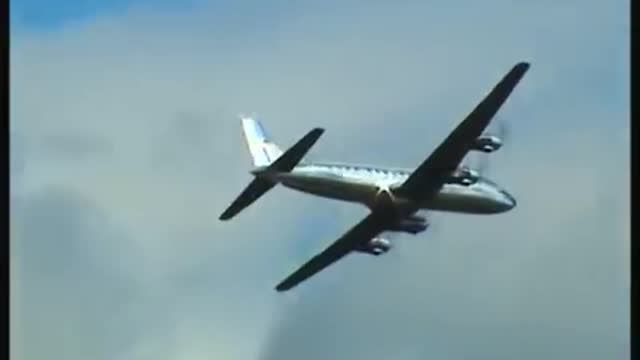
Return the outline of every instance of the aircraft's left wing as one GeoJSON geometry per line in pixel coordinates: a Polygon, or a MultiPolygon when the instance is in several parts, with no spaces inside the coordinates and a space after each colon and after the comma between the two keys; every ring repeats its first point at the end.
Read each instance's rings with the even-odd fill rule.
{"type": "Polygon", "coordinates": [[[440,187],[444,181],[446,175],[455,170],[466,155],[474,142],[482,133],[529,68],[529,63],[522,62],[515,65],[463,121],[409,177],[400,187],[399,191],[412,199],[421,200],[429,196],[440,187]]]}
{"type": "MultiPolygon", "coordinates": [[[[482,133],[498,110],[528,69],[529,63],[519,63],[513,67],[485,98],[445,140],[409,177],[398,190],[413,200],[417,200],[429,196],[443,184],[446,175],[455,170],[469,150],[473,142],[482,133]]],[[[387,228],[394,217],[382,210],[376,210],[370,214],[325,250],[314,257],[275,287],[277,291],[289,290],[343,257],[376,236],[387,228]]],[[[416,209],[404,209],[410,213],[416,209]]]]}
{"type": "Polygon", "coordinates": [[[282,292],[290,289],[309,278],[340,259],[361,245],[367,242],[384,230],[388,217],[384,212],[379,211],[371,213],[326,249],[311,259],[296,271],[276,286],[276,290],[282,292]]]}

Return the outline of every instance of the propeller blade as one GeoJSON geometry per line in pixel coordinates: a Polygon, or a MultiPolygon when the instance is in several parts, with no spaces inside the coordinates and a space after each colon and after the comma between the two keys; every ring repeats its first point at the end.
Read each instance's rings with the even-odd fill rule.
{"type": "Polygon", "coordinates": [[[498,124],[497,132],[496,136],[500,138],[503,142],[503,144],[507,142],[509,140],[511,133],[510,129],[511,130],[506,121],[499,121],[498,124]]]}
{"type": "Polygon", "coordinates": [[[478,164],[476,168],[476,172],[477,170],[480,175],[485,175],[487,172],[489,168],[489,158],[487,154],[478,154],[479,158],[478,159],[478,164]]]}
{"type": "MultiPolygon", "coordinates": [[[[511,135],[511,130],[507,122],[503,119],[497,119],[496,123],[496,129],[493,135],[497,136],[502,142],[503,146],[507,144],[511,135]]],[[[489,171],[490,165],[490,158],[491,154],[485,154],[477,153],[478,157],[476,160],[476,169],[480,175],[485,175],[489,171]]]]}

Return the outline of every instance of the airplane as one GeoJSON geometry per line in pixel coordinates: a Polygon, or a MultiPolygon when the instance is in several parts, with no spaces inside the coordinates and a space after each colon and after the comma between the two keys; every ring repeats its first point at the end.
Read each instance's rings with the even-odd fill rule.
{"type": "Polygon", "coordinates": [[[392,246],[391,241],[379,235],[385,232],[395,232],[417,234],[426,230],[430,225],[426,217],[420,215],[419,211],[444,211],[471,214],[500,214],[516,207],[516,199],[504,189],[475,170],[461,164],[466,155],[471,151],[490,153],[499,149],[503,139],[484,133],[489,123],[530,67],[529,62],[519,62],[497,84],[491,91],[431,154],[413,171],[396,168],[384,168],[352,164],[309,162],[303,158],[324,132],[323,128],[314,128],[287,150],[283,151],[271,141],[260,122],[251,117],[240,116],[243,130],[255,168],[250,172],[255,178],[218,218],[224,221],[232,218],[263,195],[277,184],[306,193],[327,198],[362,204],[370,209],[370,213],[326,249],[312,258],[276,286],[276,291],[281,292],[289,290],[352,252],[369,254],[377,256],[388,252],[392,246]]]}

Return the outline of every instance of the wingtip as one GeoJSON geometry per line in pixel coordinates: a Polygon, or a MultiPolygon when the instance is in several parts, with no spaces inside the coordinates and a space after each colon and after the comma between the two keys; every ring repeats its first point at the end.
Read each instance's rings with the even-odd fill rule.
{"type": "Polygon", "coordinates": [[[275,289],[278,292],[284,292],[289,290],[293,287],[283,282],[282,282],[276,286],[275,289]]]}
{"type": "Polygon", "coordinates": [[[503,78],[501,82],[503,84],[512,84],[508,87],[515,86],[526,73],[530,66],[530,62],[522,61],[513,66],[513,67],[503,78]]]}

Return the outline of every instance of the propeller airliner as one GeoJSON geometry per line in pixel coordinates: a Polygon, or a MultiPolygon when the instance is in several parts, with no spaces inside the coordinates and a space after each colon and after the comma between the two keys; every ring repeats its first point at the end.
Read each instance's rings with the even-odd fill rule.
{"type": "Polygon", "coordinates": [[[421,233],[429,227],[428,219],[418,213],[431,210],[475,214],[500,214],[516,207],[516,199],[504,189],[475,170],[461,164],[465,156],[471,151],[490,153],[499,149],[503,139],[483,133],[494,116],[529,69],[529,63],[522,62],[515,65],[477,106],[421,164],[413,170],[375,167],[351,164],[305,161],[304,157],[323,133],[325,129],[315,127],[284,153],[266,134],[260,122],[251,117],[241,117],[242,127],[255,168],[250,172],[255,178],[220,216],[220,220],[229,220],[278,184],[296,190],[322,197],[362,204],[371,209],[368,215],[327,248],[312,258],[275,287],[277,291],[286,291],[291,289],[350,253],[357,252],[378,256],[390,250],[393,243],[380,235],[385,232],[421,233]]]}

